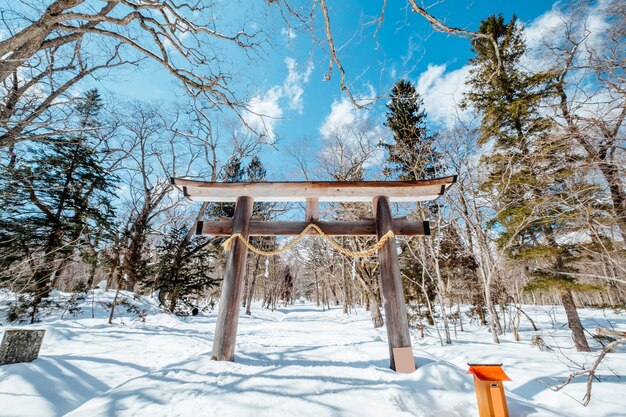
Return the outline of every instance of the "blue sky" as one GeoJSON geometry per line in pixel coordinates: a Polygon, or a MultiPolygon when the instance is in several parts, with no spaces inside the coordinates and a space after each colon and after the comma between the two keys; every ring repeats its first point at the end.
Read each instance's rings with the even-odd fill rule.
{"type": "MultiPolygon", "coordinates": [[[[376,96],[381,98],[363,111],[354,111],[339,87],[339,74],[335,67],[331,81],[322,80],[328,69],[328,57],[324,49],[311,47],[311,35],[306,32],[281,30],[281,21],[270,22],[273,39],[271,48],[265,48],[261,59],[252,64],[232,57],[240,66],[234,88],[243,96],[247,97],[251,106],[274,118],[264,119],[271,135],[277,141],[275,148],[267,148],[262,155],[270,180],[300,179],[287,149],[305,141],[314,148],[319,147],[326,126],[331,119],[336,123],[365,117],[374,123],[381,124],[384,111],[385,96],[400,77],[405,77],[416,83],[423,96],[432,127],[444,125],[458,97],[468,58],[472,56],[468,40],[434,32],[422,17],[410,12],[405,2],[388,2],[384,21],[375,40],[376,24],[366,24],[378,17],[382,1],[328,1],[333,34],[340,58],[347,72],[348,83],[354,94],[366,97],[376,96]]],[[[514,13],[523,22],[531,25],[551,10],[555,2],[538,0],[445,0],[428,9],[432,14],[453,26],[476,30],[481,19],[491,14],[502,13],[508,20],[514,13]]],[[[123,71],[100,86],[127,99],[155,100],[166,103],[185,93],[164,71],[154,64],[145,64],[139,70],[123,71]]],[[[250,123],[259,122],[258,118],[250,116],[250,123]]],[[[324,33],[318,30],[317,35],[323,40],[324,33]]]]}

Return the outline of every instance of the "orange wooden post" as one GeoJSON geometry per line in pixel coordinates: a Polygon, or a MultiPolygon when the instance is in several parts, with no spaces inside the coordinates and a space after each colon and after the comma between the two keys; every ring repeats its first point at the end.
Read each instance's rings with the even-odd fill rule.
{"type": "Polygon", "coordinates": [[[502,364],[467,364],[470,366],[468,373],[474,374],[474,380],[479,412],[480,417],[509,417],[507,404],[502,381],[510,381],[510,379],[504,372],[502,368],[502,364]]]}

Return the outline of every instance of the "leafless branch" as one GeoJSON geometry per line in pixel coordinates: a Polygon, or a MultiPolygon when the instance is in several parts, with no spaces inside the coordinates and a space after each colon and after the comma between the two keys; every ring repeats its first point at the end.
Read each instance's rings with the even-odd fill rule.
{"type": "Polygon", "coordinates": [[[626,344],[626,337],[621,338],[616,340],[604,347],[593,363],[590,367],[581,369],[573,372],[569,375],[565,381],[558,385],[554,386],[544,383],[546,385],[552,390],[557,392],[561,390],[571,383],[577,376],[587,375],[586,391],[582,401],[582,405],[586,406],[591,402],[592,386],[593,382],[596,377],[596,373],[600,364],[601,364],[607,354],[613,351],[618,346],[626,344]]]}

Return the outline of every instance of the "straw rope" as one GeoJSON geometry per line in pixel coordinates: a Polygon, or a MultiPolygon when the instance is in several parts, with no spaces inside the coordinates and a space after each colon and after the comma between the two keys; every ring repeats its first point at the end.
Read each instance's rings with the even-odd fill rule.
{"type": "Polygon", "coordinates": [[[241,240],[247,248],[258,255],[267,256],[276,256],[289,250],[299,243],[308,232],[313,229],[328,242],[331,246],[344,255],[356,258],[361,257],[368,257],[374,255],[387,241],[395,236],[391,230],[384,234],[376,244],[365,250],[357,252],[348,249],[342,246],[329,236],[323,232],[321,228],[313,223],[309,223],[301,233],[288,243],[281,248],[276,250],[267,251],[254,247],[249,240],[239,233],[235,233],[222,243],[225,251],[229,251],[235,239],[241,240]]]}

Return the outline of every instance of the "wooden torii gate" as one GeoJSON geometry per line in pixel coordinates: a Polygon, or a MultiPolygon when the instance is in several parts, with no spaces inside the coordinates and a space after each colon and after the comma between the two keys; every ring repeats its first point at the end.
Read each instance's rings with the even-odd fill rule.
{"type": "MultiPolygon", "coordinates": [[[[217,202],[236,202],[234,215],[231,221],[198,221],[196,235],[230,236],[239,233],[246,239],[250,236],[297,236],[312,222],[328,236],[360,236],[377,235],[379,240],[391,230],[395,236],[430,235],[428,221],[417,222],[392,218],[390,202],[409,202],[434,200],[456,181],[455,175],[438,179],[417,181],[301,182],[265,182],[243,183],[204,182],[175,178],[171,182],[191,200],[217,202]],[[259,221],[251,219],[253,202],[306,202],[306,221],[259,221]],[[351,221],[322,221],[318,215],[318,204],[320,202],[372,202],[375,219],[351,221]]],[[[390,368],[399,372],[412,372],[415,368],[395,240],[392,236],[378,250],[382,288],[382,294],[390,355],[390,368]]],[[[241,300],[242,287],[248,249],[242,240],[235,239],[228,255],[213,344],[212,360],[233,361],[241,300]]],[[[316,231],[312,228],[308,233],[315,235],[316,231]]]]}

